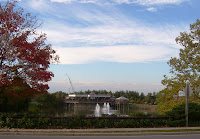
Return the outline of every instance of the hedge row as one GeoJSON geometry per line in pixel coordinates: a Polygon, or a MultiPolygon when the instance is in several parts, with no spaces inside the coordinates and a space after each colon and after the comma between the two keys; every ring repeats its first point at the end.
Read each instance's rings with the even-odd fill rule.
{"type": "Polygon", "coordinates": [[[73,117],[65,119],[66,118],[55,119],[53,120],[49,118],[41,118],[43,117],[37,118],[30,118],[25,116],[17,119],[9,117],[6,118],[0,117],[0,127],[3,128],[26,128],[30,129],[37,128],[43,129],[58,128],[65,128],[69,129],[82,128],[127,128],[146,127],[157,127],[176,126],[183,126],[185,121],[174,121],[171,119],[163,119],[153,120],[153,121],[149,119],[129,119],[117,121],[115,121],[107,119],[100,119],[96,118],[92,119],[86,119],[82,117],[73,117]]]}

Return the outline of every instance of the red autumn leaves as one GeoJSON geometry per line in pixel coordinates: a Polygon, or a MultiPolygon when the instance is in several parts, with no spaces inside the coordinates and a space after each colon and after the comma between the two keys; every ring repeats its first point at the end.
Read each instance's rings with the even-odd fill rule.
{"type": "Polygon", "coordinates": [[[8,1],[6,5],[0,5],[0,87],[10,86],[13,82],[16,77],[22,79],[24,84],[27,84],[33,89],[44,91],[48,89],[46,82],[50,81],[53,76],[52,72],[48,71],[49,66],[51,61],[58,62],[58,57],[55,53],[50,44],[46,44],[46,39],[47,39],[45,34],[37,34],[36,29],[38,26],[36,17],[33,17],[29,14],[24,14],[23,9],[17,9],[15,1],[14,3],[8,1]]]}

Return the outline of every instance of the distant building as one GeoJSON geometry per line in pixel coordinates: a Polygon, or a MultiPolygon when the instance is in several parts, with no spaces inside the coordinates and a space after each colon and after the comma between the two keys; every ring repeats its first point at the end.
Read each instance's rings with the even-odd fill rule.
{"type": "Polygon", "coordinates": [[[109,95],[103,94],[99,94],[92,93],[88,94],[69,94],[67,98],[66,96],[66,101],[88,101],[103,102],[110,102],[115,101],[115,98],[113,98],[109,95]]]}

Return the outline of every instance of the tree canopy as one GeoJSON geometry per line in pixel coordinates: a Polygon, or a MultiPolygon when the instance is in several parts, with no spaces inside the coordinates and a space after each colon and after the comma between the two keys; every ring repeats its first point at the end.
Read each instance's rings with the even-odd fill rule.
{"type": "MultiPolygon", "coordinates": [[[[174,57],[173,59],[172,57],[168,63],[171,68],[171,72],[174,76],[173,80],[178,82],[183,83],[189,82],[192,86],[194,90],[198,88],[200,83],[200,21],[198,18],[197,21],[194,23],[190,25],[190,33],[185,32],[181,32],[180,34],[181,35],[176,38],[176,42],[184,47],[181,50],[180,48],[179,58],[174,57]]],[[[163,80],[163,84],[165,84],[168,82],[164,82],[167,80],[163,80]]]]}
{"type": "Polygon", "coordinates": [[[36,30],[40,25],[37,20],[35,16],[31,16],[30,13],[25,13],[22,8],[18,8],[16,5],[16,2],[8,2],[4,5],[0,4],[0,70],[0,87],[7,86],[12,83],[12,82],[15,77],[19,77],[33,89],[42,90],[47,90],[48,86],[46,82],[50,81],[54,74],[50,71],[48,71],[49,66],[51,62],[57,62],[59,57],[55,54],[56,52],[52,48],[50,44],[46,44],[46,34],[42,33],[38,34],[36,30]]]}
{"type": "Polygon", "coordinates": [[[193,102],[199,102],[200,76],[200,20],[198,19],[197,18],[196,22],[190,25],[190,32],[182,32],[179,34],[181,35],[176,38],[176,42],[182,46],[182,49],[180,49],[179,57],[174,57],[170,59],[168,63],[171,68],[170,72],[172,76],[168,78],[165,74],[163,81],[162,79],[162,84],[166,86],[166,88],[160,92],[158,99],[159,109],[161,113],[164,112],[168,111],[174,107],[174,106],[184,102],[183,99],[175,98],[172,96],[176,95],[178,96],[179,91],[184,89],[187,82],[191,85],[193,92],[192,96],[190,97],[190,101],[193,102]]]}

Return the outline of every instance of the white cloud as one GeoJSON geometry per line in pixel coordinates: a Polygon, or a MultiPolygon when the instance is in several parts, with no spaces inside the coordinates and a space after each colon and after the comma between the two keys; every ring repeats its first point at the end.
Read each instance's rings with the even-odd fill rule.
{"type": "Polygon", "coordinates": [[[167,60],[171,57],[177,55],[178,50],[180,46],[176,44],[175,39],[179,34],[180,31],[185,30],[182,26],[163,24],[160,26],[158,25],[154,26],[150,24],[146,24],[140,21],[136,20],[132,20],[116,11],[113,11],[112,15],[107,14],[103,14],[96,10],[93,14],[89,9],[82,11],[80,8],[79,10],[71,11],[70,15],[82,23],[90,23],[90,26],[76,26],[68,24],[64,22],[59,22],[56,20],[46,20],[43,30],[47,35],[48,41],[53,44],[54,49],[56,49],[61,58],[61,64],[78,64],[89,63],[98,61],[113,62],[129,63],[134,62],[139,62],[160,61],[167,60]]]}
{"type": "Polygon", "coordinates": [[[61,64],[81,64],[88,63],[96,61],[97,63],[98,61],[111,62],[129,63],[138,62],[147,62],[168,60],[171,56],[175,56],[177,55],[176,51],[173,50],[175,49],[165,47],[163,46],[154,46],[156,45],[148,46],[140,46],[129,45],[125,46],[114,46],[86,47],[77,47],[65,48],[63,47],[57,48],[57,52],[59,55],[61,64]]]}
{"type": "MultiPolygon", "coordinates": [[[[74,3],[78,4],[90,3],[98,5],[99,6],[100,4],[102,8],[103,7],[108,5],[112,5],[129,4],[136,4],[145,6],[149,7],[147,9],[147,11],[156,12],[157,10],[158,9],[154,7],[156,6],[157,8],[159,5],[178,4],[180,4],[186,1],[190,1],[188,0],[30,0],[25,2],[25,0],[23,0],[22,4],[23,3],[25,3],[24,5],[25,9],[27,7],[26,3],[27,4],[32,8],[37,11],[47,13],[52,12],[56,12],[54,8],[56,7],[51,8],[56,4],[54,3],[60,3],[69,4],[74,3]]],[[[83,9],[82,12],[76,12],[77,14],[78,15],[85,13],[83,9]]],[[[78,11],[82,11],[80,9],[76,8],[74,8],[78,11]]],[[[79,16],[84,19],[86,17],[84,16],[79,16]]],[[[68,7],[64,10],[70,9],[70,7],[68,7]]],[[[55,16],[59,16],[58,14],[55,16]]],[[[88,17],[90,16],[85,16],[88,17]]],[[[71,4],[70,6],[72,6],[71,4]]]]}
{"type": "Polygon", "coordinates": [[[98,0],[80,0],[80,3],[98,3],[98,0]]]}
{"type": "Polygon", "coordinates": [[[76,1],[77,0],[49,0],[52,2],[60,2],[60,3],[64,2],[68,3],[76,1]]]}
{"type": "Polygon", "coordinates": [[[153,7],[150,7],[146,9],[151,12],[156,12],[157,10],[157,9],[153,7]]]}
{"type": "Polygon", "coordinates": [[[185,1],[189,1],[187,0],[50,0],[53,2],[62,2],[69,3],[74,2],[85,3],[89,3],[104,4],[109,4],[107,3],[114,4],[137,4],[149,6],[152,5],[157,5],[172,4],[179,4],[185,1]]]}
{"type": "Polygon", "coordinates": [[[125,4],[123,3],[127,4],[130,4],[132,2],[129,0],[113,0],[114,3],[121,4],[125,4]]]}
{"type": "Polygon", "coordinates": [[[175,38],[180,31],[177,27],[170,26],[158,27],[157,29],[143,26],[127,27],[102,26],[89,28],[70,28],[66,26],[62,25],[55,25],[62,27],[60,28],[45,31],[49,40],[55,43],[64,43],[63,47],[58,47],[54,46],[54,49],[57,49],[57,52],[60,56],[61,64],[78,64],[89,63],[98,61],[127,63],[138,62],[161,61],[170,59],[170,57],[177,56],[178,49],[180,48],[175,42],[175,38]],[[74,47],[67,47],[68,44],[74,47]],[[84,47],[89,45],[91,47],[84,47]],[[124,44],[130,44],[128,45],[122,45],[124,44]],[[79,44],[75,43],[79,42],[79,44]]]}
{"type": "MultiPolygon", "coordinates": [[[[143,23],[139,23],[132,21],[127,20],[127,22],[125,19],[120,22],[121,21],[116,21],[111,18],[109,23],[109,20],[107,20],[107,23],[102,23],[104,24],[94,26],[86,27],[72,27],[68,25],[61,23],[56,23],[56,21],[54,21],[48,22],[44,29],[44,30],[47,34],[48,40],[53,43],[66,43],[66,48],[68,44],[73,43],[74,43],[75,46],[77,42],[89,45],[96,45],[100,46],[101,45],[105,46],[108,45],[131,44],[147,44],[145,45],[154,44],[166,44],[169,46],[177,47],[175,40],[175,37],[180,34],[178,33],[182,30],[183,30],[181,26],[177,27],[177,26],[170,25],[156,26],[155,27],[146,25],[143,23]]],[[[99,18],[104,18],[104,16],[99,16],[99,18]]]]}
{"type": "MultiPolygon", "coordinates": [[[[51,2],[59,2],[59,3],[72,3],[72,2],[78,2],[78,3],[99,3],[100,2],[99,0],[50,0],[51,2]]],[[[102,0],[101,0],[102,1],[102,0]]]]}
{"type": "MultiPolygon", "coordinates": [[[[106,14],[94,8],[86,9],[88,8],[77,8],[69,6],[70,7],[65,8],[62,14],[58,13],[56,7],[55,9],[46,3],[46,7],[50,7],[51,10],[48,14],[55,16],[58,15],[59,19],[62,19],[62,21],[58,21],[57,19],[46,19],[42,29],[47,35],[48,40],[58,52],[61,58],[61,64],[77,64],[88,63],[98,61],[129,63],[134,62],[139,62],[160,61],[167,60],[171,57],[176,55],[180,47],[176,44],[175,39],[179,34],[180,31],[185,30],[182,26],[170,25],[165,24],[159,25],[153,25],[144,23],[136,19],[130,19],[122,14],[116,9],[107,9],[107,7],[101,7],[103,11],[107,10],[106,14]],[[68,24],[71,19],[75,19],[78,25],[68,24]],[[70,17],[66,17],[64,13],[68,13],[70,17]],[[60,46],[58,48],[55,46],[60,46]],[[81,25],[85,24],[85,26],[81,25]]],[[[33,4],[33,7],[38,7],[35,5],[45,5],[45,3],[40,0],[32,0],[33,4]]],[[[68,2],[70,1],[62,0],[59,1],[53,0],[59,2],[68,2]]],[[[148,10],[154,10],[153,8],[148,10]]]]}
{"type": "Polygon", "coordinates": [[[136,3],[142,5],[150,6],[151,5],[157,5],[172,4],[179,4],[183,2],[188,1],[189,0],[134,0],[131,2],[136,3]]]}
{"type": "MultiPolygon", "coordinates": [[[[47,12],[51,10],[51,8],[47,2],[47,0],[31,0],[27,1],[27,3],[30,7],[31,8],[37,11],[46,11],[47,12]]],[[[25,8],[27,8],[26,2],[25,4],[23,3],[21,4],[24,4],[25,8]]]]}

